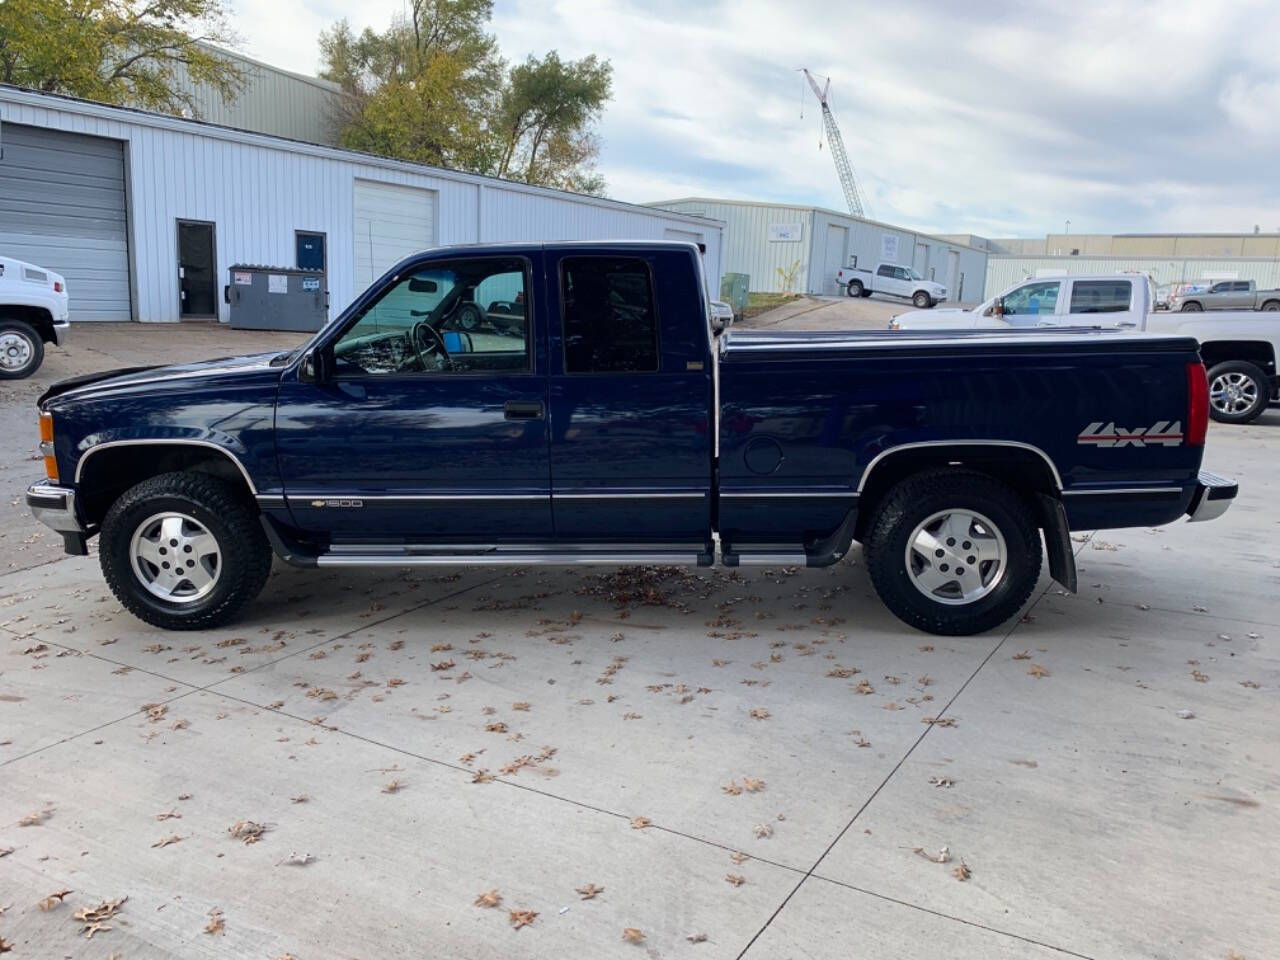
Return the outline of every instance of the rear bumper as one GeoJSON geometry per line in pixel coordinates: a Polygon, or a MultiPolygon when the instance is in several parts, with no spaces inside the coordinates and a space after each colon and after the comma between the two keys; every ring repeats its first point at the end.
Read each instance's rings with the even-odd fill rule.
{"type": "Polygon", "coordinates": [[[1206,521],[1214,519],[1226,512],[1238,493],[1238,483],[1234,480],[1228,479],[1206,471],[1201,471],[1192,497],[1186,513],[1192,522],[1206,521]]]}
{"type": "Polygon", "coordinates": [[[70,326],[70,321],[65,319],[60,322],[55,321],[52,325],[53,342],[60,347],[65,346],[69,338],[70,326]]]}

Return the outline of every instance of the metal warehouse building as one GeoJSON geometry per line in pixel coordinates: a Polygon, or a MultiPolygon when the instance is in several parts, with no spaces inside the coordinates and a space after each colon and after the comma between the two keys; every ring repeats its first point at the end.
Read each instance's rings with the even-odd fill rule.
{"type": "Polygon", "coordinates": [[[458,243],[597,239],[684,240],[705,243],[707,276],[718,289],[723,224],[710,219],[408,163],[230,127],[0,86],[0,250],[66,276],[74,320],[170,322],[182,319],[229,319],[222,292],[234,263],[324,269],[333,315],[400,257],[428,247],[458,243]]]}
{"type": "Polygon", "coordinates": [[[964,243],[924,234],[827,209],[705,198],[686,198],[650,204],[663,209],[723,221],[726,226],[723,271],[749,274],[751,291],[780,293],[785,285],[784,274],[794,271],[793,291],[814,294],[840,294],[835,272],[856,257],[857,265],[872,268],[881,261],[914,267],[922,276],[946,285],[949,299],[957,303],[982,301],[987,269],[987,252],[964,243]]]}

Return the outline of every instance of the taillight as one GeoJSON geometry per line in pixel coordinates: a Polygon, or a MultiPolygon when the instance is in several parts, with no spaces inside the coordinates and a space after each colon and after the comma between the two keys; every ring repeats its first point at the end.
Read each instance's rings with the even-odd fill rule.
{"type": "Polygon", "coordinates": [[[54,281],[53,286],[54,292],[59,293],[63,292],[63,283],[60,281],[54,281]]]}
{"type": "Polygon", "coordinates": [[[48,480],[54,483],[59,481],[58,467],[54,451],[54,429],[52,413],[41,412],[39,416],[40,444],[40,450],[42,454],[48,480]]]}
{"type": "Polygon", "coordinates": [[[1204,446],[1209,418],[1209,403],[1207,374],[1204,366],[1201,362],[1187,363],[1187,381],[1188,403],[1186,439],[1187,446],[1204,446]]]}

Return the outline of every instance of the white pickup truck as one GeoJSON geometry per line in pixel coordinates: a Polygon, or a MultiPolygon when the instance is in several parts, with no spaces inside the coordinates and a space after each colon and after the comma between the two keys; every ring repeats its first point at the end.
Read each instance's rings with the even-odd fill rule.
{"type": "Polygon", "coordinates": [[[1217,422],[1248,423],[1260,416],[1272,401],[1280,400],[1280,377],[1276,362],[1280,355],[1280,317],[1271,312],[1246,311],[1201,313],[1153,312],[1154,292],[1149,278],[1141,273],[1080,276],[1046,276],[1022,280],[971,310],[955,309],[912,311],[895,316],[888,325],[895,330],[957,329],[962,328],[1118,327],[1167,335],[1187,335],[1199,340],[1210,383],[1210,414],[1217,422]]]}
{"type": "Polygon", "coordinates": [[[916,308],[925,309],[930,308],[947,299],[947,291],[945,286],[923,278],[913,268],[881,262],[874,271],[854,266],[839,269],[836,275],[837,283],[845,287],[848,297],[869,297],[873,292],[911,300],[916,308]]]}
{"type": "Polygon", "coordinates": [[[0,379],[20,379],[32,375],[42,363],[45,343],[65,345],[70,328],[66,282],[61,275],[26,262],[0,255],[0,379]]]}

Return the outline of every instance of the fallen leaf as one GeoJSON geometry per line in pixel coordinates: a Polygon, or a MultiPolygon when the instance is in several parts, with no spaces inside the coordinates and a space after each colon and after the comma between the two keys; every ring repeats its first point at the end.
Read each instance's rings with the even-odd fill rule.
{"type": "Polygon", "coordinates": [[[926,859],[936,863],[946,863],[951,859],[948,847],[944,845],[939,851],[937,855],[930,854],[924,848],[920,847],[913,848],[913,853],[926,859]]]}
{"type": "Polygon", "coordinates": [[[1028,649],[1021,652],[1014,654],[1011,659],[1016,660],[1028,660],[1032,657],[1028,649]]]}
{"type": "Polygon", "coordinates": [[[46,808],[42,810],[22,817],[18,822],[18,826],[22,827],[42,825],[53,813],[53,808],[46,808]]]}
{"type": "Polygon", "coordinates": [[[747,882],[744,876],[733,874],[727,874],[725,878],[727,882],[736,887],[740,887],[747,882]]]}
{"type": "Polygon", "coordinates": [[[508,732],[508,725],[504,722],[498,721],[487,724],[485,728],[486,732],[499,733],[504,733],[508,732]]]}
{"type": "Polygon", "coordinates": [[[749,855],[742,852],[735,852],[729,856],[731,860],[735,865],[740,865],[750,859],[749,855]]]}
{"type": "Polygon", "coordinates": [[[949,788],[955,786],[955,781],[951,778],[938,776],[934,776],[929,778],[929,783],[936,787],[949,788]]]}
{"type": "Polygon", "coordinates": [[[53,893],[38,902],[39,911],[46,912],[60,905],[66,896],[74,891],[65,889],[53,893]]]}
{"type": "Polygon", "coordinates": [[[743,777],[743,789],[750,793],[762,792],[766,785],[764,780],[748,777],[743,777]]]}
{"type": "Polygon", "coordinates": [[[315,861],[315,857],[308,853],[298,853],[294,852],[277,862],[276,866],[283,865],[290,865],[305,866],[315,861]]]}
{"type": "Polygon", "coordinates": [[[753,833],[757,839],[767,839],[773,835],[773,829],[770,824],[756,824],[753,828],[753,833]]]}
{"type": "Polygon", "coordinates": [[[479,894],[473,903],[474,906],[485,908],[493,908],[498,906],[502,902],[502,897],[496,888],[479,894]]]}
{"type": "Polygon", "coordinates": [[[1191,672],[1192,677],[1196,682],[1203,683],[1207,683],[1209,679],[1209,676],[1194,668],[1191,672]]]}
{"type": "Polygon", "coordinates": [[[452,669],[456,666],[456,662],[452,660],[445,660],[438,663],[430,665],[432,671],[440,672],[452,669]]]}
{"type": "Polygon", "coordinates": [[[175,810],[171,810],[166,812],[156,815],[155,819],[158,821],[165,821],[171,819],[180,819],[182,815],[175,810]]]}
{"type": "Polygon", "coordinates": [[[686,936],[686,940],[691,943],[699,943],[706,942],[708,938],[707,933],[695,933],[686,936]]]}
{"type": "Polygon", "coordinates": [[[113,929],[104,922],[115,917],[117,911],[123,903],[127,901],[128,896],[112,900],[104,900],[94,907],[82,907],[72,917],[83,925],[82,931],[87,939],[92,939],[93,935],[99,932],[103,932],[113,929]]]}
{"type": "Polygon", "coordinates": [[[518,930],[525,926],[532,925],[538,916],[537,912],[529,910],[513,910],[509,912],[509,921],[513,925],[514,929],[518,930]]]}
{"type": "Polygon", "coordinates": [[[1041,665],[1037,664],[1032,664],[1027,671],[1028,675],[1039,679],[1050,675],[1048,669],[1041,665]]]}
{"type": "Polygon", "coordinates": [[[512,710],[517,711],[526,712],[530,710],[530,704],[527,702],[520,701],[522,702],[514,702],[512,705],[512,710]]]}
{"type": "Polygon", "coordinates": [[[590,900],[595,898],[600,893],[606,889],[602,886],[598,886],[593,883],[589,883],[581,887],[575,889],[580,896],[582,900],[590,900]]]}
{"type": "Polygon", "coordinates": [[[309,802],[310,798],[309,795],[301,794],[290,798],[292,804],[300,804],[309,802]]]}
{"type": "Polygon", "coordinates": [[[203,931],[208,934],[218,934],[224,932],[225,922],[222,910],[215,907],[207,914],[210,918],[203,931]]]}
{"type": "Polygon", "coordinates": [[[486,783],[493,782],[494,776],[484,769],[481,769],[474,772],[471,783],[486,783]]]}
{"type": "Polygon", "coordinates": [[[265,832],[266,826],[253,821],[239,820],[227,829],[234,838],[240,839],[246,844],[252,844],[258,842],[265,832]]]}
{"type": "Polygon", "coordinates": [[[652,822],[650,818],[643,816],[632,817],[630,821],[630,826],[634,829],[643,829],[651,826],[652,822]]]}
{"type": "Polygon", "coordinates": [[[722,786],[722,792],[728,795],[740,795],[742,792],[742,787],[739,786],[736,781],[731,780],[729,784],[725,786],[722,786]]]}
{"type": "Polygon", "coordinates": [[[381,791],[383,794],[393,794],[399,791],[402,787],[401,781],[394,779],[385,784],[381,791]]]}
{"type": "Polygon", "coordinates": [[[962,859],[960,864],[952,871],[954,876],[961,881],[967,881],[971,876],[971,871],[962,859]]]}
{"type": "Polygon", "coordinates": [[[632,928],[628,927],[623,929],[622,938],[626,942],[634,944],[641,944],[645,939],[645,934],[640,930],[636,928],[632,928]]]}
{"type": "Polygon", "coordinates": [[[757,707],[750,710],[750,717],[761,720],[768,719],[771,715],[767,709],[757,707]]]}
{"type": "Polygon", "coordinates": [[[13,948],[12,942],[4,940],[4,938],[0,936],[0,954],[10,952],[13,948]]]}
{"type": "Polygon", "coordinates": [[[151,844],[152,848],[161,848],[181,842],[182,838],[176,835],[171,835],[151,844]]]}
{"type": "Polygon", "coordinates": [[[924,723],[941,727],[955,727],[957,723],[956,719],[952,717],[934,718],[936,717],[926,717],[921,720],[924,723]]]}

